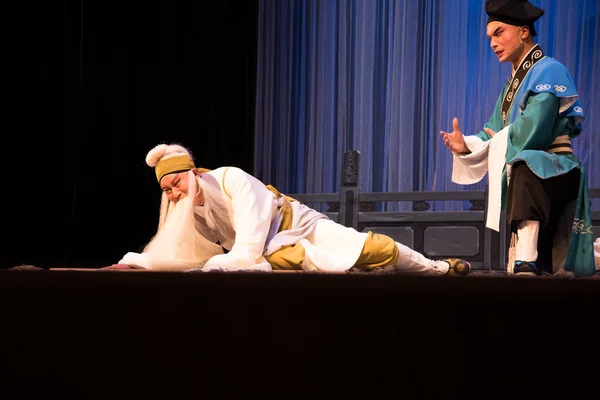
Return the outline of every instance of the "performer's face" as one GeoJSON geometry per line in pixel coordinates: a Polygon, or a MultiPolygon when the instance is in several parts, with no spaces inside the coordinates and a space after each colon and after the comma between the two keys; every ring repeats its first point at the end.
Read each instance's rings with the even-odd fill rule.
{"type": "Polygon", "coordinates": [[[490,46],[498,58],[499,62],[517,62],[521,57],[524,50],[524,44],[523,40],[527,37],[527,32],[521,27],[516,26],[497,21],[492,21],[487,26],[487,36],[490,40],[490,46]]]}
{"type": "MultiPolygon", "coordinates": [[[[180,200],[184,199],[188,194],[189,186],[189,174],[186,170],[186,172],[165,175],[161,180],[160,184],[161,188],[166,195],[169,201],[176,203],[180,200]]],[[[194,203],[194,205],[203,205],[203,195],[199,192],[196,196],[194,203]]]]}
{"type": "Polygon", "coordinates": [[[161,188],[166,194],[169,201],[176,203],[180,200],[186,197],[188,192],[188,171],[184,172],[165,175],[161,180],[161,188]]]}

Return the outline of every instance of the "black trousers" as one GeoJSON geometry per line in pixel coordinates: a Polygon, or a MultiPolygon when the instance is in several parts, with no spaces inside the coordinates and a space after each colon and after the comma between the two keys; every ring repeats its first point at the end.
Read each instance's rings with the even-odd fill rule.
{"type": "Polygon", "coordinates": [[[540,221],[540,230],[538,238],[538,254],[537,265],[541,272],[553,273],[553,265],[564,263],[569,242],[579,189],[580,177],[580,169],[574,169],[567,173],[553,178],[541,179],[530,170],[525,162],[516,162],[512,167],[507,197],[507,220],[510,225],[511,232],[516,232],[520,223],[525,220],[540,221]]]}

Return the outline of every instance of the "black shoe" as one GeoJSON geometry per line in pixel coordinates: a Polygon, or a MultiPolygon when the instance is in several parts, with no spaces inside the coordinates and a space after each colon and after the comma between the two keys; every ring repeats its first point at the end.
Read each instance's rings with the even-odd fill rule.
{"type": "Polygon", "coordinates": [[[515,275],[526,276],[535,276],[539,275],[538,272],[535,262],[520,261],[516,261],[515,264],[514,269],[514,273],[515,275]]]}
{"type": "Polygon", "coordinates": [[[446,275],[452,275],[465,276],[469,274],[471,270],[471,266],[470,263],[464,260],[455,258],[451,258],[447,259],[440,260],[449,264],[449,268],[446,275]]]}

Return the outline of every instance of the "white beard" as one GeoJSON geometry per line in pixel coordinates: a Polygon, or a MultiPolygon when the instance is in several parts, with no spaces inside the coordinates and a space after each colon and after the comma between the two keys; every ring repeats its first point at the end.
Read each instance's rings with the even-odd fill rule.
{"type": "Polygon", "coordinates": [[[169,202],[168,207],[164,206],[164,202],[168,200],[163,193],[161,212],[166,214],[161,216],[162,223],[153,239],[146,245],[144,252],[149,258],[152,270],[178,270],[202,267],[212,256],[223,253],[222,248],[201,235],[197,228],[197,219],[194,212],[194,199],[197,192],[196,178],[190,170],[188,193],[186,197],[176,203],[169,202]]]}
{"type": "Polygon", "coordinates": [[[218,239],[221,244],[229,243],[232,244],[235,240],[235,231],[231,217],[232,213],[231,209],[227,206],[227,202],[220,188],[212,185],[211,182],[200,177],[196,181],[200,189],[204,199],[204,205],[200,207],[195,207],[196,214],[200,217],[197,223],[198,230],[206,235],[206,231],[210,232],[206,237],[210,238],[214,237],[218,239]]]}

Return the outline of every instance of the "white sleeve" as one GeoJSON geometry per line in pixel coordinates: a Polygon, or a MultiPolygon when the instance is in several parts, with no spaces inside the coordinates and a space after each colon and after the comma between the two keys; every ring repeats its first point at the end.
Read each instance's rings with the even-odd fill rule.
{"type": "MultiPolygon", "coordinates": [[[[489,189],[488,196],[487,215],[486,226],[491,229],[499,232],[499,224],[501,211],[502,181],[503,170],[506,163],[506,155],[508,143],[508,135],[510,124],[494,135],[494,137],[490,140],[488,165],[489,169],[489,178],[488,185],[489,189]]],[[[507,176],[510,175],[510,167],[507,165],[507,176]]]]}
{"type": "Polygon", "coordinates": [[[124,255],[122,259],[117,263],[121,264],[125,264],[134,267],[146,269],[152,269],[151,262],[149,256],[145,253],[141,253],[129,252],[124,255]]]}
{"type": "Polygon", "coordinates": [[[263,256],[266,241],[275,207],[274,195],[262,182],[238,168],[230,167],[225,173],[223,181],[223,189],[230,198],[233,212],[233,225],[235,232],[235,241],[229,253],[214,256],[206,262],[205,270],[215,269],[236,270],[248,269],[271,270],[270,265],[263,256]]]}
{"type": "Polygon", "coordinates": [[[486,175],[488,168],[488,147],[492,141],[484,141],[474,135],[465,136],[465,143],[471,153],[463,155],[464,154],[453,153],[452,182],[463,185],[472,184],[480,181],[486,175]]]}

